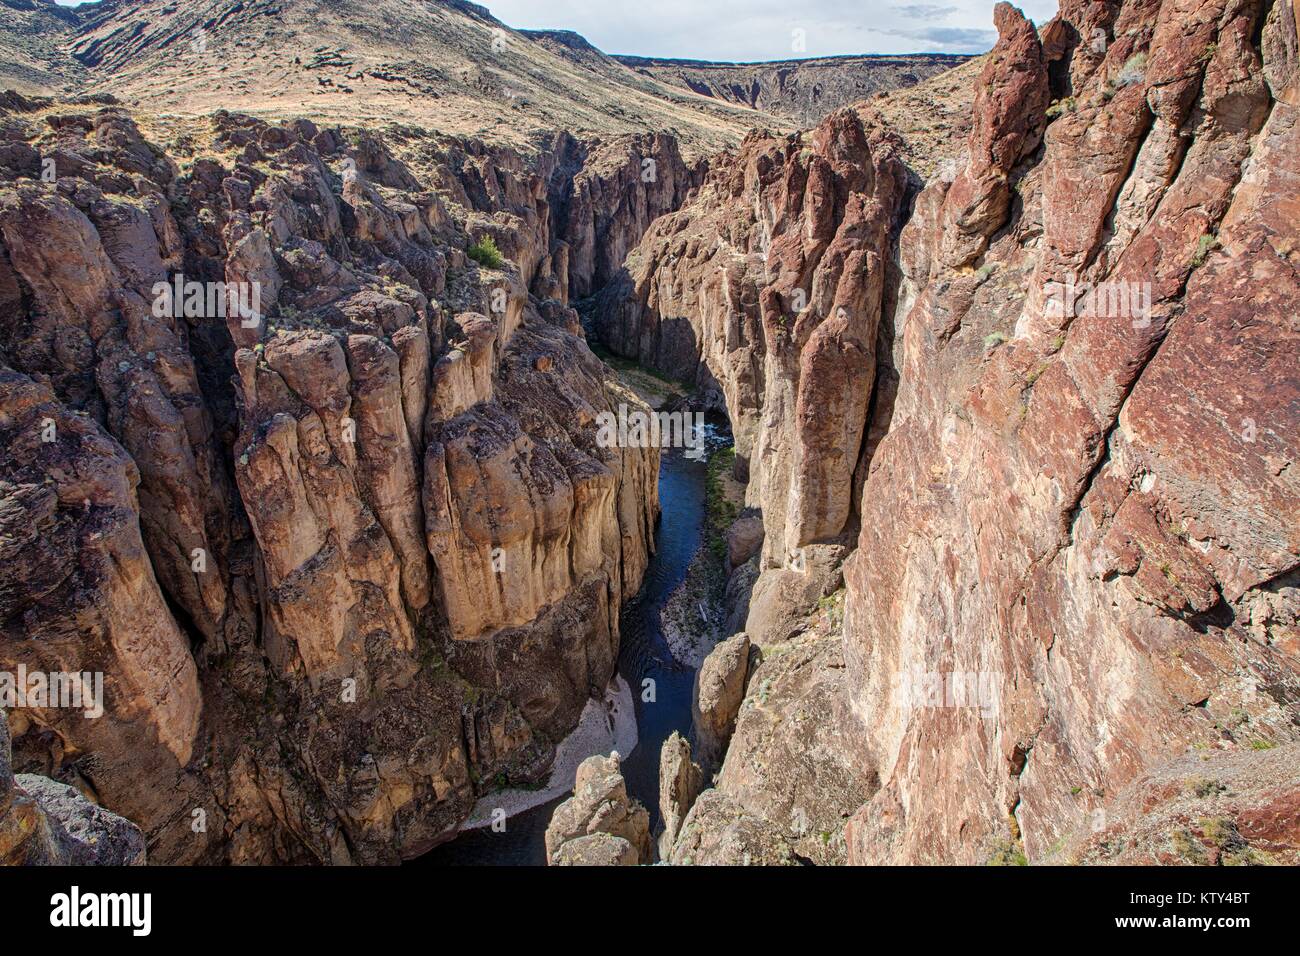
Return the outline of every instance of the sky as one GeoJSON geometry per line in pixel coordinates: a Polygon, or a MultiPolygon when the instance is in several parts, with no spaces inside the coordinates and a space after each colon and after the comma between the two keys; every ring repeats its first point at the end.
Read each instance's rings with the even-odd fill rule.
{"type": "MultiPolygon", "coordinates": [[[[997,37],[992,24],[993,0],[937,0],[925,4],[906,0],[479,0],[501,21],[514,28],[575,30],[606,53],[732,61],[753,61],[847,54],[924,52],[979,53],[989,49],[997,37]]],[[[1056,13],[1058,0],[1021,0],[1017,5],[1040,26],[1056,13]]],[[[58,0],[65,5],[76,6],[74,0],[58,0]]]]}

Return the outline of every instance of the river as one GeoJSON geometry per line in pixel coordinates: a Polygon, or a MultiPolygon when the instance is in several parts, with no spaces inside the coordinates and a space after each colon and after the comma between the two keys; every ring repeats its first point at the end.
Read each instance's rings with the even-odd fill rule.
{"type": "MultiPolygon", "coordinates": [[[[656,537],[656,550],[649,564],[640,592],[623,606],[620,617],[621,644],[618,671],[633,689],[640,742],[630,755],[623,755],[622,768],[630,795],[650,811],[652,834],[658,828],[658,764],[662,745],[675,729],[685,736],[690,729],[694,670],[675,661],[660,626],[660,611],[684,579],[691,561],[702,542],[706,509],[707,463],[688,459],[681,449],[664,449],[659,478],[661,516],[656,537]],[[647,681],[652,681],[653,701],[646,701],[647,681]]],[[[545,865],[544,832],[555,809],[564,797],[509,818],[504,832],[495,832],[489,827],[469,831],[420,858],[420,863],[436,865],[545,865]]],[[[731,442],[724,429],[710,426],[708,444],[710,452],[731,442]]]]}

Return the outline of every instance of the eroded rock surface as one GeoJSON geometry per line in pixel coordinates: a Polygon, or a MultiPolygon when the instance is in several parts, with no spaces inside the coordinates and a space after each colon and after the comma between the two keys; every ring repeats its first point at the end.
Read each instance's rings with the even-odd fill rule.
{"type": "Polygon", "coordinates": [[[1110,11],[1069,3],[1040,39],[1007,5],[997,11],[1002,39],[985,72],[999,107],[977,110],[967,164],[952,181],[927,186],[900,244],[905,287],[898,336],[900,385],[889,433],[880,444],[863,491],[863,533],[845,574],[849,588],[845,653],[853,699],[884,787],[850,827],[850,859],[862,862],[985,861],[1000,842],[1018,838],[1029,861],[1038,860],[1140,777],[1196,746],[1251,754],[1252,741],[1292,739],[1300,664],[1295,648],[1298,487],[1292,465],[1300,443],[1295,366],[1295,250],[1278,239],[1296,220],[1274,200],[1295,177],[1294,23],[1286,5],[1201,3],[1180,10],[1128,2],[1110,11]],[[1049,283],[1065,284],[1073,272],[1078,281],[1149,284],[1149,315],[1053,308],[1049,283]],[[903,691],[912,675],[929,673],[980,675],[995,688],[987,706],[919,706],[903,691]],[[1083,41],[1097,30],[1113,40],[1103,50],[1083,41]],[[1048,96],[1060,99],[1051,116],[1039,115],[1048,96]]]}
{"type": "MultiPolygon", "coordinates": [[[[1278,820],[1291,786],[1271,753],[1295,745],[1300,676],[1296,455],[1300,449],[1296,259],[1297,31],[1293,4],[1131,1],[1111,6],[1069,2],[1039,31],[1007,3],[995,10],[1000,43],[981,63],[966,149],[909,199],[906,227],[873,251],[897,249],[897,272],[886,276],[881,317],[846,376],[818,367],[815,333],[792,376],[765,309],[790,295],[815,261],[789,257],[781,236],[827,236],[816,202],[804,204],[790,226],[754,229],[774,207],[772,187],[804,167],[793,154],[748,142],[730,166],[717,165],[693,202],[655,225],[629,259],[629,283],[609,290],[602,333],[616,350],[662,366],[690,367],[724,393],[751,476],[748,503],[763,511],[766,539],[745,630],[770,621],[763,653],[805,641],[794,607],[808,598],[769,596],[791,553],[817,544],[856,546],[844,569],[842,664],[838,712],[822,715],[842,732],[824,751],[864,803],[846,824],[840,857],[856,863],[978,863],[1011,857],[1048,862],[1103,815],[1107,847],[1133,828],[1119,859],[1156,859],[1171,851],[1166,822],[1196,860],[1292,852],[1278,820]],[[1191,753],[1228,761],[1247,798],[1190,829],[1177,800],[1145,826],[1133,807],[1191,753]],[[1264,835],[1258,847],[1245,834],[1247,807],[1264,835]],[[831,421],[849,437],[818,443],[831,421]]],[[[704,861],[723,843],[759,858],[774,829],[786,840],[785,805],[775,799],[801,776],[776,739],[745,745],[745,718],[764,682],[756,674],[714,796],[700,796],[672,857],[704,861]]],[[[855,180],[848,203],[888,205],[889,178],[876,175],[871,193],[855,180]]],[[[813,712],[802,697],[782,705],[778,718],[813,712]]],[[[845,128],[837,114],[818,133],[845,128]]]]}
{"type": "Polygon", "coordinates": [[[1297,761],[1299,747],[1294,743],[1261,751],[1194,753],[1145,774],[1112,799],[1107,810],[1094,813],[1089,825],[1061,842],[1048,861],[1092,865],[1295,865],[1300,856],[1300,772],[1297,761]]]}
{"type": "Polygon", "coordinates": [[[744,696],[750,661],[750,638],[742,632],[723,641],[708,654],[696,675],[692,696],[692,744],[697,759],[706,772],[711,774],[720,763],[735,725],[735,720],[744,696]]]}
{"type": "Polygon", "coordinates": [[[595,309],[595,330],[612,351],[720,393],[733,426],[740,473],[750,476],[745,503],[762,510],[765,534],[760,568],[764,571],[802,566],[804,545],[838,543],[855,528],[855,480],[876,370],[877,333],[885,304],[887,249],[905,194],[905,169],[896,155],[898,140],[877,128],[866,129],[855,112],[840,109],[807,134],[778,138],[754,134],[732,155],[713,161],[704,184],[680,211],[657,220],[626,261],[627,275],[604,290],[595,309]]]}
{"type": "Polygon", "coordinates": [[[144,865],[146,855],[144,834],[133,823],[96,805],[73,788],[41,776],[12,773],[10,730],[5,712],[0,709],[0,865],[117,866],[144,865]]]}
{"type": "Polygon", "coordinates": [[[661,749],[659,769],[659,809],[662,821],[662,830],[657,841],[661,859],[668,859],[685,817],[689,812],[703,785],[704,780],[702,768],[692,760],[691,744],[675,730],[664,743],[661,749]]]}
{"type": "Polygon", "coordinates": [[[621,770],[619,753],[615,752],[608,757],[598,755],[588,758],[579,766],[573,796],[557,807],[546,830],[545,841],[548,860],[552,865],[607,865],[616,862],[627,866],[653,863],[653,851],[647,810],[628,796],[621,770]]]}
{"type": "MultiPolygon", "coordinates": [[[[620,603],[638,588],[653,546],[659,451],[597,445],[596,415],[637,401],[587,348],[568,296],[573,205],[564,225],[551,219],[550,190],[584,167],[560,171],[555,151],[533,158],[471,141],[405,141],[405,159],[368,132],[322,129],[305,120],[275,124],[218,111],[164,146],[146,139],[127,110],[9,97],[0,134],[0,424],[8,452],[0,461],[0,522],[8,581],[0,600],[0,667],[104,673],[107,713],[97,721],[61,708],[25,708],[14,738],[18,765],[95,791],[106,805],[141,822],[158,862],[397,862],[448,838],[490,786],[543,780],[556,747],[615,673],[620,603]],[[479,265],[467,251],[491,237],[503,258],[479,265]],[[204,292],[225,282],[243,308],[204,292]]],[[[591,230],[629,242],[686,187],[673,142],[610,141],[584,179],[591,230]],[[640,149],[660,157],[659,179],[640,180],[640,149]]]]}

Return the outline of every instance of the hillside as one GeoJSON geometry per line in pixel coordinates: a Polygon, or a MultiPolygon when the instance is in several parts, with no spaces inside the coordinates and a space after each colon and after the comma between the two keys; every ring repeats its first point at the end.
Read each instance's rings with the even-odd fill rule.
{"type": "Polygon", "coordinates": [[[868,99],[852,105],[865,122],[890,129],[900,137],[899,157],[921,178],[928,181],[946,161],[955,159],[966,144],[973,120],[972,108],[978,79],[987,62],[987,56],[972,59],[955,68],[939,74],[919,84],[904,89],[878,92],[868,99]]]}
{"type": "Polygon", "coordinates": [[[969,59],[959,56],[840,57],[757,64],[728,64],[608,56],[571,31],[513,31],[483,7],[460,0],[330,0],[106,0],[71,10],[45,0],[0,0],[8,15],[0,23],[0,86],[29,94],[107,93],[165,120],[231,109],[269,119],[307,118],[326,123],[368,122],[426,128],[503,145],[536,147],[543,132],[563,129],[582,140],[654,130],[676,136],[689,159],[734,146],[752,128],[784,131],[810,126],[837,107],[923,82],[969,59]]]}
{"type": "Polygon", "coordinates": [[[789,60],[764,63],[729,63],[622,56],[613,57],[645,76],[724,102],[746,106],[783,117],[803,128],[815,125],[834,110],[866,98],[878,92],[910,87],[970,60],[970,56],[942,54],[919,54],[899,56],[847,56],[789,60]]]}
{"type": "Polygon", "coordinates": [[[47,93],[72,91],[85,80],[82,66],[59,48],[73,36],[81,20],[74,10],[59,6],[50,0],[0,0],[0,89],[13,89],[23,93],[47,93]]]}
{"type": "Polygon", "coordinates": [[[579,137],[605,136],[651,129],[677,134],[686,146],[704,152],[735,141],[753,126],[771,125],[771,119],[748,109],[720,103],[633,73],[608,60],[594,65],[575,63],[501,24],[483,7],[454,0],[330,0],[114,0],[105,0],[71,42],[69,51],[88,70],[88,90],[113,93],[133,105],[192,116],[227,107],[269,118],[306,117],[323,122],[387,122],[437,128],[441,132],[519,146],[541,130],[565,129],[579,137]]]}

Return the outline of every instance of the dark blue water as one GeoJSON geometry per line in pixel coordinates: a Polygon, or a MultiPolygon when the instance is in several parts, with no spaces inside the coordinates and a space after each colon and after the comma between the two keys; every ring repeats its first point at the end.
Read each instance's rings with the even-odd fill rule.
{"type": "MultiPolygon", "coordinates": [[[[618,670],[631,687],[636,703],[639,743],[630,755],[623,755],[622,767],[630,795],[650,810],[652,833],[658,824],[658,763],[662,745],[675,729],[685,736],[689,731],[694,670],[675,662],[660,627],[660,610],[685,577],[692,559],[701,545],[705,515],[707,464],[686,458],[681,450],[669,449],[662,453],[659,487],[661,515],[656,537],[656,551],[649,564],[641,591],[623,607],[620,617],[621,645],[618,670]]],[[[419,863],[437,865],[545,865],[544,833],[552,815],[564,797],[508,819],[505,833],[493,832],[490,827],[471,831],[419,858],[419,863]]],[[[728,439],[711,437],[710,450],[728,439]]]]}

